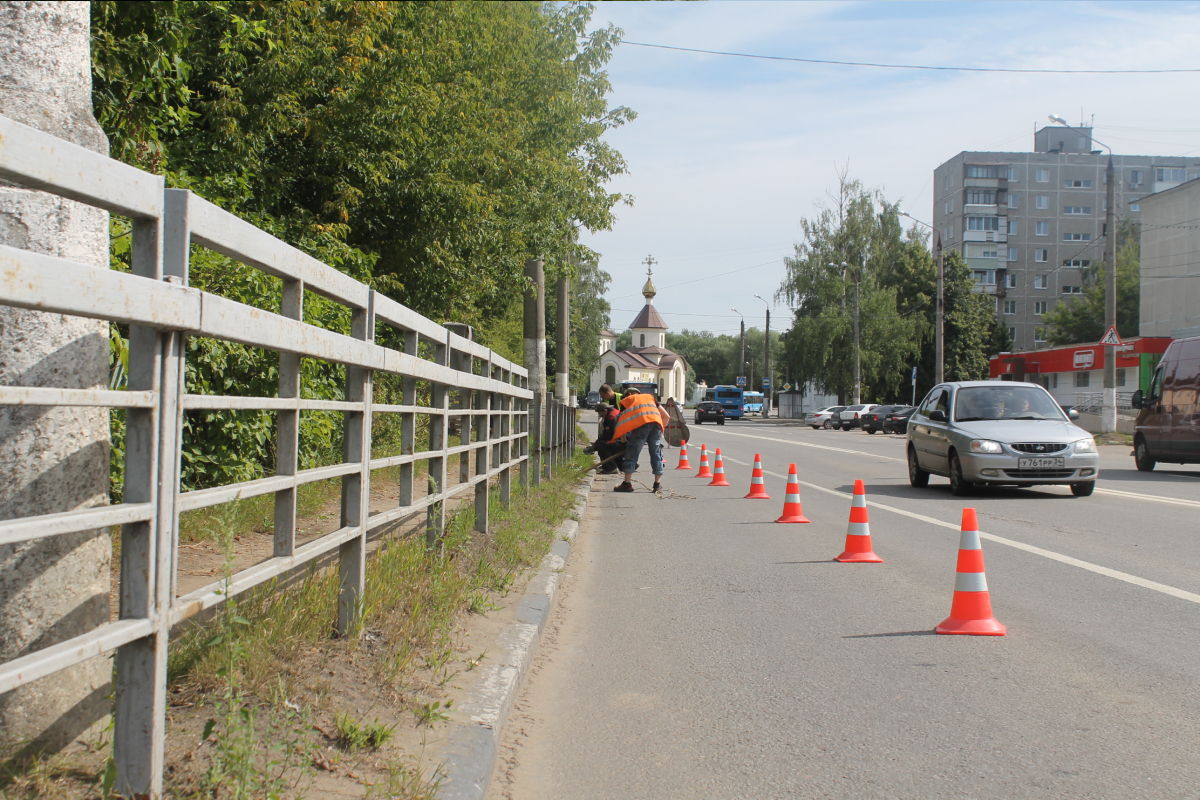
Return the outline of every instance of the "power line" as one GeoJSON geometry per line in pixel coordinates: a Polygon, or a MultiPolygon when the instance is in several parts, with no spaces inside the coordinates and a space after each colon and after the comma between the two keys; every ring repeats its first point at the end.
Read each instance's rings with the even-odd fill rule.
{"type": "Polygon", "coordinates": [[[869,62],[861,62],[764,55],[711,50],[627,41],[621,44],[657,49],[765,60],[806,63],[824,65],[871,67],[875,68],[992,73],[1044,74],[1149,74],[1200,73],[1200,69],[1115,69],[1111,70],[1095,69],[1066,70],[1060,69],[996,68],[974,67],[891,64],[869,62]]]}

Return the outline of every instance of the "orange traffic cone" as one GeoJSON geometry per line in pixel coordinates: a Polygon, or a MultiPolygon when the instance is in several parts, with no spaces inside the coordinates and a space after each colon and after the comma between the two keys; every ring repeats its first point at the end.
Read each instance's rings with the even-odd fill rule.
{"type": "Polygon", "coordinates": [[[844,563],[884,563],[873,551],[870,536],[868,514],[865,499],[865,488],[862,480],[856,480],[854,490],[844,552],[834,559],[844,563]]]}
{"type": "Polygon", "coordinates": [[[752,472],[750,492],[746,495],[744,499],[770,499],[765,489],[765,485],[764,481],[760,455],[756,452],[752,472]]]}
{"type": "Polygon", "coordinates": [[[775,522],[779,523],[807,523],[811,522],[803,514],[796,465],[790,463],[783,513],[775,522]]]}
{"type": "Polygon", "coordinates": [[[707,485],[712,486],[730,486],[725,476],[720,448],[716,448],[715,457],[715,461],[713,469],[713,480],[707,485]]]}
{"type": "Polygon", "coordinates": [[[710,468],[706,445],[702,443],[699,471],[695,477],[700,478],[711,478],[713,474],[710,468]]]}
{"type": "Polygon", "coordinates": [[[1006,627],[993,618],[989,592],[986,581],[976,513],[976,509],[968,508],[963,511],[955,586],[950,616],[935,628],[938,634],[984,635],[1002,636],[1006,634],[1006,627]]]}
{"type": "Polygon", "coordinates": [[[683,470],[691,468],[689,463],[686,442],[686,440],[681,440],[680,451],[680,456],[678,464],[676,468],[678,470],[683,470]]]}

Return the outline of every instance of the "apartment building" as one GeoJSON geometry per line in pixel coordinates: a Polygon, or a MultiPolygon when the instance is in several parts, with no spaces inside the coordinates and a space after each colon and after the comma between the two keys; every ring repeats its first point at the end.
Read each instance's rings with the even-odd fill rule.
{"type": "MultiPolygon", "coordinates": [[[[995,297],[996,311],[1010,329],[1016,350],[1031,350],[1044,346],[1043,316],[1061,302],[1069,302],[1082,295],[1084,269],[1103,264],[1107,153],[1093,148],[1091,128],[1044,127],[1034,133],[1034,152],[962,152],[939,166],[934,173],[933,223],[942,234],[943,247],[961,251],[975,276],[977,289],[995,297]]],[[[1140,200],[1148,195],[1170,189],[1200,175],[1200,158],[1115,155],[1116,193],[1116,218],[1140,218],[1140,200]]]]}

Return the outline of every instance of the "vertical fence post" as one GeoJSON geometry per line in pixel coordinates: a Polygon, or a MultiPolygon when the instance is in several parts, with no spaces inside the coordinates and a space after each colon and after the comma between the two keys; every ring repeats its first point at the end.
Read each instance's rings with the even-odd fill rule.
{"type": "MultiPolygon", "coordinates": [[[[346,366],[346,397],[348,401],[364,404],[361,411],[346,412],[344,416],[344,463],[359,463],[360,471],[342,476],[341,527],[356,527],[358,531],[354,538],[342,544],[339,550],[339,568],[340,584],[337,629],[339,636],[345,636],[351,631],[360,614],[365,583],[366,532],[369,507],[372,371],[365,367],[346,366]]],[[[374,339],[373,292],[369,296],[368,309],[353,309],[352,338],[370,342],[374,339]]]]}
{"type": "MultiPolygon", "coordinates": [[[[415,465],[412,461],[400,465],[398,489],[398,507],[411,506],[414,498],[414,473],[415,465]]],[[[412,455],[415,451],[415,428],[416,416],[414,412],[402,412],[401,417],[401,455],[412,455]]],[[[405,375],[402,379],[402,392],[401,403],[406,406],[417,406],[417,382],[415,378],[405,375]]],[[[419,356],[419,333],[407,330],[404,334],[404,353],[415,357],[419,356]]]]}
{"type": "MultiPolygon", "coordinates": [[[[488,474],[491,462],[491,439],[493,435],[491,428],[492,400],[493,396],[491,392],[480,391],[473,394],[477,395],[476,408],[484,413],[476,415],[478,430],[476,441],[481,445],[475,450],[475,472],[477,482],[474,487],[475,499],[475,531],[484,535],[488,534],[489,496],[489,487],[488,474]]],[[[491,359],[482,365],[481,375],[486,378],[491,378],[491,359]]]]}
{"type": "MultiPolygon", "coordinates": [[[[117,771],[116,790],[127,796],[144,795],[157,796],[161,793],[164,759],[167,635],[162,624],[155,632],[118,648],[116,662],[114,760],[117,771]]],[[[159,391],[158,409],[127,409],[124,503],[161,502],[159,459],[164,456],[159,438],[163,429],[164,397],[175,389],[163,386],[164,347],[177,348],[175,335],[140,326],[130,326],[128,388],[134,391],[159,391]]],[[[160,548],[167,547],[170,559],[169,529],[164,537],[162,508],[150,521],[126,524],[122,527],[119,613],[120,619],[167,619],[166,609],[160,607],[160,595],[170,587],[168,577],[158,568],[161,558],[160,548]]],[[[134,219],[132,234],[132,273],[153,280],[163,279],[160,243],[162,232],[160,221],[134,219]]],[[[168,405],[173,412],[176,397],[168,405]]]]}
{"type": "MultiPolygon", "coordinates": [[[[437,410],[430,415],[428,450],[442,453],[428,460],[428,494],[445,494],[448,475],[446,450],[448,439],[446,432],[449,410],[449,392],[445,384],[431,383],[431,407],[437,410]]],[[[445,501],[438,501],[428,506],[426,533],[426,544],[429,549],[435,548],[443,536],[445,521],[445,501]]],[[[435,362],[448,367],[451,356],[449,345],[449,332],[446,338],[435,346],[435,362]]]]}
{"type": "Polygon", "coordinates": [[[530,434],[528,440],[530,467],[530,482],[533,487],[539,486],[542,479],[542,439],[544,416],[544,394],[539,391],[535,391],[528,411],[527,422],[530,434]]]}
{"type": "MultiPolygon", "coordinates": [[[[519,433],[525,434],[518,441],[518,453],[522,458],[519,469],[519,481],[523,493],[527,494],[530,487],[531,474],[530,463],[531,454],[530,439],[531,435],[530,418],[533,402],[529,399],[520,399],[517,407],[523,412],[517,420],[519,433]]],[[[528,388],[528,378],[522,378],[517,383],[523,388],[528,388]]]]}
{"type": "MultiPolygon", "coordinates": [[[[506,506],[511,503],[511,480],[512,476],[511,461],[514,450],[513,443],[509,437],[514,433],[512,424],[513,398],[506,394],[500,397],[499,435],[501,439],[499,450],[498,459],[503,468],[499,476],[499,491],[501,503],[506,506]]],[[[507,370],[501,370],[500,375],[502,380],[510,386],[514,383],[511,371],[507,370]]]]}
{"type": "MultiPolygon", "coordinates": [[[[460,448],[471,444],[473,440],[473,427],[475,423],[475,418],[472,413],[476,406],[476,392],[466,389],[458,389],[457,394],[458,400],[457,404],[463,413],[458,417],[459,439],[460,448]]],[[[472,450],[461,450],[459,457],[459,483],[467,483],[471,477],[472,450]]],[[[451,365],[460,372],[473,373],[474,357],[468,353],[455,352],[451,359],[451,365]]]]}
{"type": "MultiPolygon", "coordinates": [[[[275,492],[274,525],[274,557],[292,556],[295,546],[297,495],[298,487],[294,486],[275,492]]],[[[277,475],[296,476],[298,468],[299,424],[300,412],[298,406],[294,409],[278,410],[277,415],[277,475]]],[[[294,398],[298,401],[301,395],[301,356],[294,354],[280,352],[279,361],[278,397],[283,398],[294,398]]],[[[303,320],[304,283],[300,280],[283,280],[281,315],[296,320],[303,320]]]]}

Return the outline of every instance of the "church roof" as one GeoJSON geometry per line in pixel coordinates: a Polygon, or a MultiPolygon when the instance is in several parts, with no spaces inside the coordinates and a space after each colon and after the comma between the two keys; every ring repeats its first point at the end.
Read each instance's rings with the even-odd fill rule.
{"type": "Polygon", "coordinates": [[[642,309],[629,327],[632,329],[656,329],[665,330],[669,328],[661,316],[651,304],[647,303],[642,309]]]}

